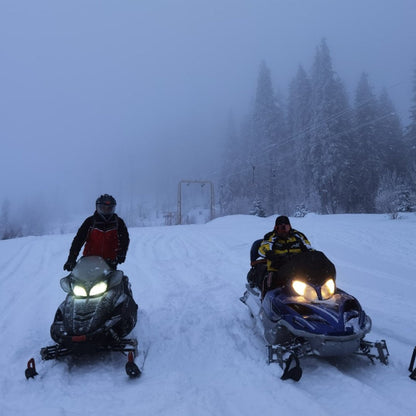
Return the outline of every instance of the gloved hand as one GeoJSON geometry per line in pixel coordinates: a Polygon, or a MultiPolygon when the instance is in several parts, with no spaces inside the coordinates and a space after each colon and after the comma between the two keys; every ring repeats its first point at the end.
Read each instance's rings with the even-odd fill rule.
{"type": "Polygon", "coordinates": [[[125,256],[119,255],[118,255],[116,259],[117,263],[117,264],[121,264],[125,262],[125,256]]]}
{"type": "Polygon", "coordinates": [[[117,268],[117,259],[106,259],[106,262],[109,266],[111,268],[114,270],[118,269],[117,268]]]}
{"type": "Polygon", "coordinates": [[[284,265],[287,261],[288,260],[286,256],[277,254],[272,251],[268,251],[266,254],[266,258],[271,262],[271,267],[274,269],[278,269],[284,265]]]}
{"type": "Polygon", "coordinates": [[[76,260],[68,258],[67,262],[64,264],[63,269],[67,271],[72,271],[75,266],[76,262],[76,260]]]}

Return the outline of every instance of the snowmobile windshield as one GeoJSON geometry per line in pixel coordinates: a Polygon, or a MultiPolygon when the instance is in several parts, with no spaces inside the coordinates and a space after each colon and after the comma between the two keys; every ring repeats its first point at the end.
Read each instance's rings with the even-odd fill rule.
{"type": "Polygon", "coordinates": [[[104,259],[98,256],[89,256],[87,257],[82,257],[78,262],[74,268],[70,276],[72,280],[77,281],[81,281],[87,283],[94,283],[100,281],[106,280],[110,274],[111,274],[112,270],[104,259]]]}
{"type": "Polygon", "coordinates": [[[334,264],[325,256],[325,254],[319,251],[309,251],[307,252],[303,252],[293,256],[291,260],[283,266],[279,273],[282,279],[288,282],[296,279],[315,286],[323,286],[331,278],[335,283],[336,271],[334,264]]]}
{"type": "Polygon", "coordinates": [[[74,296],[82,298],[98,296],[102,295],[107,291],[108,285],[108,279],[113,271],[111,269],[103,258],[96,256],[82,257],[73,270],[69,277],[70,281],[66,284],[64,284],[63,289],[68,291],[68,284],[74,296]]]}

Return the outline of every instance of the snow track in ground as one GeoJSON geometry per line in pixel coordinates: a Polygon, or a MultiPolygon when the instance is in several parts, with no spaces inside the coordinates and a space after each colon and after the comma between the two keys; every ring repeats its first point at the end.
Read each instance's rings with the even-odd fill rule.
{"type": "Polygon", "coordinates": [[[125,356],[115,353],[88,360],[73,361],[69,359],[41,362],[38,355],[40,347],[50,344],[49,328],[57,307],[64,297],[58,280],[66,274],[62,270],[73,235],[32,237],[0,242],[2,254],[0,261],[0,329],[3,341],[0,357],[0,414],[6,416],[38,414],[71,416],[86,413],[108,415],[223,415],[284,414],[289,416],[307,412],[314,415],[408,415],[414,412],[416,382],[409,380],[407,368],[416,339],[416,306],[413,295],[416,288],[416,216],[412,215],[396,222],[379,215],[343,215],[323,216],[309,215],[304,218],[292,219],[292,224],[307,235],[315,248],[323,250],[336,265],[338,285],[357,297],[373,321],[373,329],[367,337],[370,341],[385,338],[391,354],[389,366],[373,365],[364,357],[348,357],[341,360],[308,358],[302,361],[304,375],[299,383],[280,381],[281,369],[276,365],[267,365],[264,342],[248,310],[239,300],[243,292],[248,269],[250,244],[273,227],[273,218],[262,219],[246,216],[220,218],[205,225],[195,225],[130,229],[131,241],[126,263],[121,267],[130,279],[135,298],[140,307],[139,322],[133,333],[149,348],[142,378],[130,381],[124,373],[125,356]],[[24,371],[28,358],[36,356],[39,376],[36,380],[25,380],[24,371]]]}

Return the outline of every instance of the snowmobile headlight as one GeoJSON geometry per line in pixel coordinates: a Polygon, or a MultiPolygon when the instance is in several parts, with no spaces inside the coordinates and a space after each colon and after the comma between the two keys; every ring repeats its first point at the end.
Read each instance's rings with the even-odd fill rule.
{"type": "Polygon", "coordinates": [[[80,297],[87,297],[87,293],[84,287],[83,287],[79,285],[74,285],[73,288],[73,292],[75,296],[80,297]]]}
{"type": "Polygon", "coordinates": [[[107,283],[103,281],[98,283],[92,287],[89,293],[90,296],[95,296],[103,294],[107,289],[107,283]]]}
{"type": "Polygon", "coordinates": [[[318,299],[318,295],[315,289],[311,286],[302,281],[298,280],[294,280],[292,283],[292,287],[295,292],[300,296],[304,297],[306,300],[311,301],[318,299]]]}
{"type": "Polygon", "coordinates": [[[333,295],[335,292],[335,283],[334,279],[331,278],[327,280],[321,288],[321,293],[322,299],[328,299],[333,296],[333,295]]]}

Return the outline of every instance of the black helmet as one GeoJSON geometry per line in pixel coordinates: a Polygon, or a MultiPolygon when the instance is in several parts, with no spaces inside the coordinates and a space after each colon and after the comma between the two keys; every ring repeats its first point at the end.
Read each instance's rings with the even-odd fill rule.
{"type": "Polygon", "coordinates": [[[111,195],[105,194],[96,199],[96,208],[97,212],[105,218],[109,218],[114,214],[116,205],[116,200],[111,195]]]}

